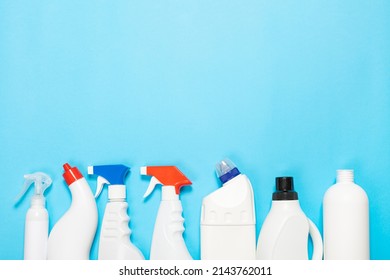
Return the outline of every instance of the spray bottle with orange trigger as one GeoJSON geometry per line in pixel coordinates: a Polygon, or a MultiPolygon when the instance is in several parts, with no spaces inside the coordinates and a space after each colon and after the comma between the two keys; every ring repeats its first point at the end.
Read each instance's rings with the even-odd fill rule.
{"type": "Polygon", "coordinates": [[[183,239],[184,225],[183,227],[184,219],[182,216],[182,205],[179,197],[180,189],[181,187],[191,185],[191,181],[175,166],[147,166],[145,167],[141,167],[141,175],[147,175],[152,176],[149,186],[144,196],[144,198],[148,197],[153,191],[156,185],[161,184],[162,186],[162,197],[154,227],[150,255],[150,260],[191,260],[192,258],[183,239]]]}

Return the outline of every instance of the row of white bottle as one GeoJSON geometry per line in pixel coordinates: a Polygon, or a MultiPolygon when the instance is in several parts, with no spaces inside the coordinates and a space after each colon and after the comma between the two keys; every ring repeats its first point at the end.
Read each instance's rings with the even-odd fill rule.
{"type": "MultiPolygon", "coordinates": [[[[63,176],[70,190],[72,199],[70,207],[54,226],[49,235],[49,216],[45,206],[45,199],[43,194],[46,188],[50,186],[52,182],[47,174],[39,172],[33,174],[25,175],[25,186],[18,201],[31,185],[35,184],[35,193],[32,199],[31,204],[26,216],[24,248],[24,259],[29,260],[59,259],[78,260],[89,260],[90,250],[96,233],[98,221],[98,212],[94,196],[86,180],[76,167],[72,167],[68,164],[64,164],[64,172],[63,176]]],[[[143,259],[142,255],[130,241],[130,232],[128,225],[127,207],[125,185],[121,186],[110,186],[109,199],[103,219],[102,231],[99,246],[99,259],[143,259]]],[[[110,166],[109,171],[115,171],[121,168],[122,174],[118,175],[124,177],[128,168],[119,166],[110,166]]],[[[102,185],[97,190],[97,196],[100,192],[102,185]]],[[[107,180],[102,183],[109,183],[107,180]]],[[[98,177],[100,182],[102,177],[98,177]]]]}
{"type": "MultiPolygon", "coordinates": [[[[271,209],[262,226],[256,247],[256,224],[254,200],[252,186],[247,176],[241,174],[231,161],[223,160],[217,166],[217,173],[224,186],[203,199],[201,214],[201,259],[308,259],[308,235],[312,236],[313,252],[312,259],[322,259],[323,251],[321,235],[313,222],[305,216],[299,205],[298,195],[294,190],[292,177],[276,177],[276,191],[273,195],[271,209]]],[[[65,164],[64,178],[68,185],[72,195],[72,203],[68,210],[54,226],[47,240],[48,226],[48,215],[43,194],[45,190],[51,183],[50,177],[44,173],[26,174],[26,184],[21,196],[26,192],[29,186],[35,183],[35,193],[26,217],[24,259],[89,259],[90,250],[97,229],[98,215],[95,199],[87,182],[78,169],[65,164]]],[[[323,203],[324,217],[324,259],[369,259],[369,236],[368,199],[363,189],[353,182],[353,170],[339,170],[337,178],[337,183],[326,192],[323,203]]],[[[192,259],[186,246],[182,235],[184,231],[181,203],[179,199],[180,187],[192,184],[176,167],[172,166],[141,167],[141,174],[153,176],[144,198],[148,196],[157,184],[163,185],[161,202],[153,234],[150,259],[192,259]]],[[[122,165],[108,165],[88,167],[89,174],[98,176],[97,182],[96,197],[99,195],[104,185],[108,185],[108,202],[104,214],[100,236],[98,259],[144,259],[143,255],[130,240],[129,218],[127,214],[126,189],[123,181],[129,169],[122,165]]]]}
{"type": "MultiPolygon", "coordinates": [[[[123,165],[114,165],[92,166],[88,167],[88,174],[97,176],[97,185],[95,197],[84,177],[76,167],[72,167],[68,164],[64,164],[64,172],[63,176],[71,192],[71,203],[70,207],[54,226],[49,235],[49,216],[45,206],[45,199],[43,195],[45,189],[51,185],[51,178],[45,173],[36,173],[25,176],[26,180],[24,189],[20,196],[19,200],[31,185],[35,182],[35,193],[26,217],[25,232],[24,259],[88,260],[98,224],[98,212],[95,198],[99,196],[104,185],[108,186],[108,199],[103,218],[99,242],[98,259],[107,260],[124,259],[143,260],[144,256],[141,252],[130,240],[131,231],[129,227],[128,205],[126,201],[126,188],[123,180],[130,169],[123,165]]],[[[152,242],[150,259],[192,259],[185,244],[182,235],[184,231],[181,203],[179,199],[180,188],[191,183],[176,167],[172,166],[141,167],[141,174],[153,177],[144,197],[148,196],[157,184],[163,184],[162,198],[155,225],[152,242]]]]}
{"type": "Polygon", "coordinates": [[[228,259],[299,260],[309,259],[308,252],[309,235],[312,239],[313,249],[311,260],[336,260],[340,259],[353,260],[365,260],[370,259],[369,239],[369,211],[368,198],[364,190],[354,183],[353,170],[337,170],[337,182],[326,191],[323,202],[323,217],[324,243],[319,231],[313,222],[302,211],[298,198],[298,193],[294,190],[293,177],[276,177],[276,190],[273,194],[271,208],[261,227],[257,245],[255,239],[255,213],[253,191],[252,186],[248,178],[240,172],[230,160],[223,160],[217,167],[217,173],[223,184],[222,188],[203,198],[201,220],[201,259],[228,259]]]}

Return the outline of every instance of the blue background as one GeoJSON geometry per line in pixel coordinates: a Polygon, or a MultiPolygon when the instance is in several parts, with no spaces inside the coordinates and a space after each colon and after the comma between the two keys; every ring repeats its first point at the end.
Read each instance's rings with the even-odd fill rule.
{"type": "MultiPolygon", "coordinates": [[[[123,163],[131,167],[132,171],[126,180],[133,241],[148,259],[153,228],[161,193],[159,189],[145,202],[142,197],[149,180],[139,175],[139,167],[145,165],[177,165],[193,182],[192,187],[186,187],[181,193],[186,227],[184,237],[194,259],[199,259],[199,227],[201,199],[220,186],[214,171],[214,164],[228,156],[250,179],[254,187],[257,219],[257,235],[269,209],[276,176],[293,175],[303,211],[322,229],[322,198],[328,187],[334,183],[336,170],[342,168],[354,168],[356,182],[366,190],[370,200],[371,234],[371,258],[376,259],[390,259],[390,199],[389,182],[390,158],[390,1],[172,1],[0,1],[0,140],[1,148],[0,259],[22,259],[24,219],[32,192],[16,208],[13,201],[23,186],[23,174],[41,171],[50,174],[55,182],[46,195],[51,228],[70,205],[70,194],[62,178],[62,164],[67,162],[78,167],[86,175],[87,165],[123,163]]],[[[107,198],[106,189],[97,200],[101,220],[107,198]]],[[[96,259],[100,224],[90,257],[96,259]]],[[[87,177],[93,191],[96,186],[96,179],[87,177]]]]}

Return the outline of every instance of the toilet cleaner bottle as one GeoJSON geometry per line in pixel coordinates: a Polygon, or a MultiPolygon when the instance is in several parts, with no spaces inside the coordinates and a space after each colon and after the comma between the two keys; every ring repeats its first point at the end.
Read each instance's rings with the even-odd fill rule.
{"type": "Polygon", "coordinates": [[[297,192],[294,191],[293,181],[293,177],[276,177],[276,192],[273,192],[271,208],[261,228],[257,246],[257,259],[266,260],[308,260],[308,239],[310,234],[313,244],[313,249],[312,260],[321,260],[323,253],[323,247],[321,235],[314,223],[305,215],[300,206],[297,192]]]}
{"type": "Polygon", "coordinates": [[[97,227],[98,219],[98,215],[97,208],[94,196],[86,180],[76,167],[72,167],[67,163],[63,165],[65,171],[63,175],[71,193],[72,199],[70,207],[54,226],[50,233],[48,243],[48,259],[67,260],[89,260],[91,246],[93,242],[97,227]]]}
{"type": "Polygon", "coordinates": [[[162,185],[162,196],[155,223],[154,228],[150,253],[150,260],[191,260],[192,258],[183,239],[184,225],[183,227],[184,220],[182,216],[183,208],[179,196],[181,187],[193,184],[176,166],[147,166],[141,168],[141,175],[145,175],[152,176],[149,186],[143,198],[148,197],[153,191],[156,185],[162,185]]]}
{"type": "Polygon", "coordinates": [[[324,241],[324,260],[370,260],[369,223],[369,202],[367,194],[362,187],[354,183],[354,174],[353,170],[338,170],[336,183],[327,190],[324,196],[323,203],[323,219],[324,241]]]}
{"type": "Polygon", "coordinates": [[[256,259],[256,224],[254,198],[252,186],[247,176],[241,173],[237,168],[229,159],[225,159],[216,166],[218,176],[222,183],[222,187],[203,198],[201,214],[201,259],[206,260],[221,260],[225,259],[236,260],[252,260],[256,259]]]}
{"type": "Polygon", "coordinates": [[[36,172],[36,173],[24,175],[25,181],[24,187],[21,193],[17,199],[17,203],[23,197],[29,188],[29,187],[34,185],[34,194],[31,199],[31,205],[27,212],[25,222],[24,245],[24,260],[47,260],[47,247],[49,227],[49,217],[47,209],[45,207],[45,201],[44,192],[52,183],[52,179],[46,174],[42,172],[36,172]]]}
{"type": "Polygon", "coordinates": [[[126,201],[126,187],[124,182],[125,178],[129,171],[129,167],[122,165],[99,165],[97,166],[88,166],[88,174],[93,175],[97,175],[97,185],[95,197],[99,196],[104,186],[108,185],[108,202],[105,208],[101,229],[99,241],[98,258],[100,260],[143,260],[144,257],[138,248],[130,240],[131,232],[129,225],[130,218],[127,213],[128,209],[128,204],[126,201]]]}

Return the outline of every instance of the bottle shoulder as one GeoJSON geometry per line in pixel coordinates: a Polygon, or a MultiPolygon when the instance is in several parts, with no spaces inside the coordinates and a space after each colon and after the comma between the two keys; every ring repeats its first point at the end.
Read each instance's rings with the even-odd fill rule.
{"type": "Polygon", "coordinates": [[[251,225],[256,223],[254,199],[252,187],[250,181],[246,176],[241,174],[237,176],[233,179],[225,183],[222,187],[205,197],[202,202],[201,217],[201,223],[204,225],[251,225]]]}
{"type": "Polygon", "coordinates": [[[233,207],[242,203],[247,200],[253,200],[253,189],[251,183],[246,175],[240,174],[231,180],[227,182],[222,186],[218,189],[203,198],[203,202],[213,203],[218,204],[223,204],[229,207],[233,207]]]}
{"type": "Polygon", "coordinates": [[[287,220],[291,218],[297,219],[295,218],[307,219],[305,214],[301,208],[298,200],[290,200],[286,201],[273,201],[271,207],[271,208],[267,216],[268,217],[273,219],[286,220],[287,220]]]}
{"type": "Polygon", "coordinates": [[[70,207],[67,212],[77,211],[75,210],[80,211],[80,215],[82,213],[89,212],[93,212],[97,211],[97,207],[95,198],[91,190],[89,185],[85,179],[86,178],[83,178],[76,181],[72,184],[69,186],[70,192],[71,190],[72,199],[70,207]]]}
{"type": "Polygon", "coordinates": [[[128,207],[128,203],[125,201],[108,201],[106,205],[106,209],[121,209],[126,208],[128,207]]]}
{"type": "Polygon", "coordinates": [[[31,220],[31,219],[35,220],[44,219],[44,220],[48,219],[48,212],[46,208],[42,207],[35,207],[33,208],[29,208],[26,215],[26,219],[31,220]]]}
{"type": "Polygon", "coordinates": [[[336,201],[350,201],[357,200],[368,201],[368,197],[367,194],[364,189],[360,186],[356,184],[352,183],[338,183],[333,185],[325,192],[324,197],[324,203],[328,202],[329,200],[336,201]]]}

